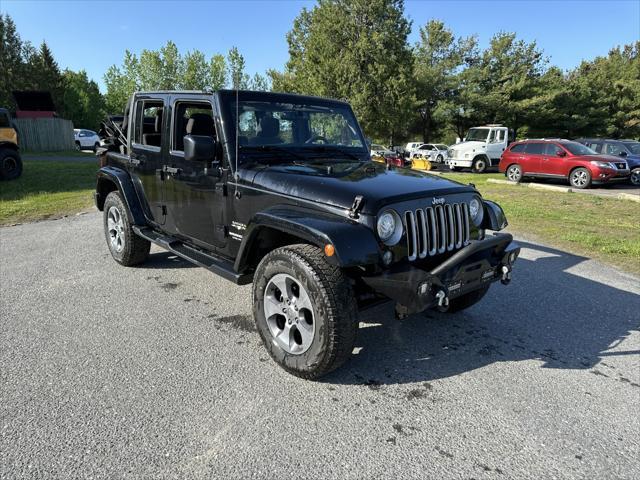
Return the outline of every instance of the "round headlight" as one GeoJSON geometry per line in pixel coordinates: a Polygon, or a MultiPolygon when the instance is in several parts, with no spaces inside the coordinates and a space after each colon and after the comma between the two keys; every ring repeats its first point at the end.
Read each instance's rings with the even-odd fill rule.
{"type": "Polygon", "coordinates": [[[399,241],[402,234],[402,224],[399,215],[393,210],[387,210],[378,216],[377,225],[377,232],[379,237],[382,242],[389,246],[394,245],[399,241]]]}
{"type": "Polygon", "coordinates": [[[469,209],[471,218],[473,222],[476,226],[480,226],[483,219],[484,211],[481,200],[475,196],[469,203],[469,209]]]}

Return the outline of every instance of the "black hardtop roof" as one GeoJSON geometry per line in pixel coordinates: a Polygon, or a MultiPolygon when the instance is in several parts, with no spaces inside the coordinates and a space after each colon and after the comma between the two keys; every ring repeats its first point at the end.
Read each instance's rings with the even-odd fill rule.
{"type": "MultiPolygon", "coordinates": [[[[303,99],[309,99],[317,102],[330,103],[336,103],[348,105],[347,101],[324,97],[294,93],[272,92],[249,90],[238,90],[237,92],[242,99],[254,99],[263,98],[281,102],[292,101],[298,102],[303,99]]],[[[212,95],[216,93],[227,96],[236,94],[236,90],[230,89],[221,89],[216,91],[210,90],[165,90],[143,91],[135,92],[135,95],[155,95],[160,94],[165,95],[169,94],[182,95],[212,95]]]]}

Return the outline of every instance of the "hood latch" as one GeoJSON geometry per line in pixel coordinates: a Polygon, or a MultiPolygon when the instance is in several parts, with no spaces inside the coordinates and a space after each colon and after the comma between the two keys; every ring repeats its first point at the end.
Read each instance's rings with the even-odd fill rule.
{"type": "Polygon", "coordinates": [[[357,195],[354,199],[353,203],[350,209],[349,210],[348,214],[350,218],[355,219],[359,218],[359,213],[363,206],[364,202],[364,197],[361,195],[357,195]]]}

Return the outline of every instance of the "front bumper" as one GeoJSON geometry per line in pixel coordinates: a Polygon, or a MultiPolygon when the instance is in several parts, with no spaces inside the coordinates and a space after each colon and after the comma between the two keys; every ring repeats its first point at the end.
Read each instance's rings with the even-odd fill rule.
{"type": "Polygon", "coordinates": [[[416,313],[449,301],[498,280],[508,283],[510,279],[512,266],[520,251],[520,247],[513,239],[512,235],[505,233],[497,233],[482,240],[474,240],[468,245],[455,253],[439,265],[429,271],[409,264],[398,265],[380,274],[361,278],[365,283],[377,293],[394,300],[403,307],[407,314],[416,313]]]}
{"type": "Polygon", "coordinates": [[[458,159],[450,158],[445,161],[446,165],[447,164],[451,167],[471,167],[472,165],[472,160],[470,159],[458,159]]]}

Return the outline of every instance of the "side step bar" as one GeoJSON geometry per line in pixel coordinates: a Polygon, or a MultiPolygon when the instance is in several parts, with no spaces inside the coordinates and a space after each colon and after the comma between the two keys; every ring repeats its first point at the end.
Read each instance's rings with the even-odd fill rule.
{"type": "Polygon", "coordinates": [[[132,227],[137,235],[150,241],[184,259],[208,270],[238,285],[245,285],[253,282],[253,276],[251,273],[245,274],[240,274],[234,271],[232,263],[201,251],[184,244],[183,242],[170,236],[159,233],[148,227],[142,227],[134,225],[132,227]]]}

